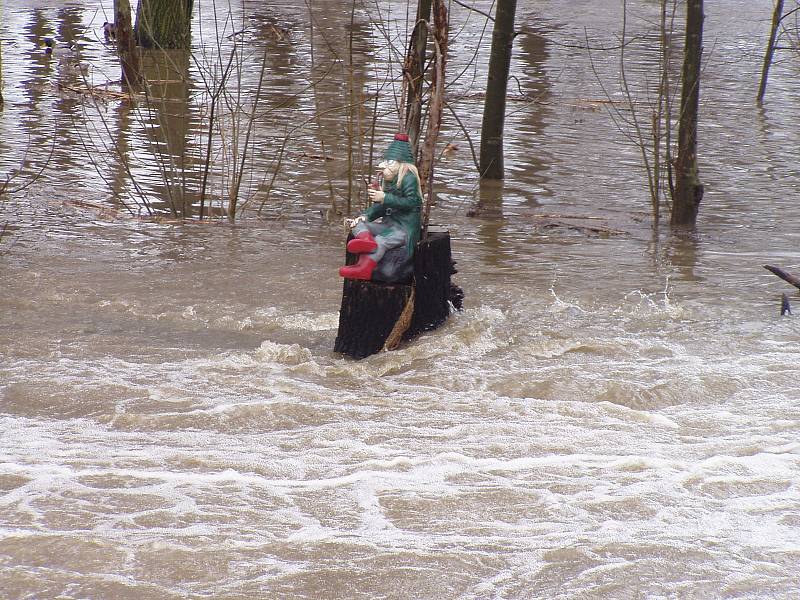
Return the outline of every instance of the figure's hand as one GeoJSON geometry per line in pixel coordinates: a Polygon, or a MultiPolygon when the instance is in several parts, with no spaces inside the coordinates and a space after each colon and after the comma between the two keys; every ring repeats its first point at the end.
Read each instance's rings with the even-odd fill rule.
{"type": "Polygon", "coordinates": [[[358,223],[367,221],[364,215],[359,216],[352,219],[344,218],[344,224],[346,229],[351,229],[355,227],[358,223]]]}
{"type": "Polygon", "coordinates": [[[377,203],[382,203],[384,200],[385,194],[382,190],[370,189],[368,192],[371,201],[377,203]]]}

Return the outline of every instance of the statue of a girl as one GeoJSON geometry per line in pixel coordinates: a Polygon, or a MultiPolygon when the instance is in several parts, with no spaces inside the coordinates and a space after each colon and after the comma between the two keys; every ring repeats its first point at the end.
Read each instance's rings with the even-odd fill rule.
{"type": "Polygon", "coordinates": [[[411,147],[406,134],[397,134],[384,155],[384,161],[378,165],[383,171],[383,189],[370,189],[369,194],[372,205],[353,222],[352,231],[354,238],[348,242],[347,251],[360,255],[356,264],[339,268],[339,274],[344,278],[393,282],[408,278],[413,270],[413,253],[420,236],[422,199],[419,174],[415,165],[411,147]]]}

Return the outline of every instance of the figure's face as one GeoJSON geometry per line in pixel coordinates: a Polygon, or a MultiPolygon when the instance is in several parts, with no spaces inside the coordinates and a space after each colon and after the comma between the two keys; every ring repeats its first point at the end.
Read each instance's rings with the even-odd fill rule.
{"type": "Polygon", "coordinates": [[[392,160],[380,162],[378,166],[382,170],[383,176],[385,181],[391,181],[395,179],[399,171],[400,165],[399,161],[392,160]]]}

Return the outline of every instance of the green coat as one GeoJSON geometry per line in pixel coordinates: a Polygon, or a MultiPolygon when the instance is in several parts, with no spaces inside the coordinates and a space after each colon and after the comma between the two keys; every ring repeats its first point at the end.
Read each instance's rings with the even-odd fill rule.
{"type": "Polygon", "coordinates": [[[413,256],[416,245],[420,238],[422,199],[419,193],[418,179],[410,170],[403,177],[399,187],[395,185],[395,181],[384,181],[383,188],[385,195],[383,202],[373,204],[364,213],[368,221],[373,221],[383,216],[383,223],[393,228],[401,228],[406,232],[408,241],[407,246],[408,257],[413,256]]]}

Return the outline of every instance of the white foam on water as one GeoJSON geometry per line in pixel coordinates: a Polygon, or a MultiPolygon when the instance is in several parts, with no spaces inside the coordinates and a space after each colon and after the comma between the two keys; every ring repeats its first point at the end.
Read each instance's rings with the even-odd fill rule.
{"type": "Polygon", "coordinates": [[[302,347],[298,344],[294,344],[288,345],[275,343],[267,340],[262,342],[255,355],[257,359],[266,362],[273,362],[281,364],[297,364],[312,361],[312,355],[308,349],[302,347]]]}
{"type": "Polygon", "coordinates": [[[301,314],[284,315],[280,323],[285,327],[291,329],[305,331],[322,331],[337,330],[339,322],[339,314],[335,313],[319,314],[309,313],[301,314]]]}

